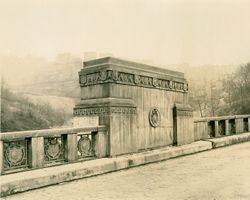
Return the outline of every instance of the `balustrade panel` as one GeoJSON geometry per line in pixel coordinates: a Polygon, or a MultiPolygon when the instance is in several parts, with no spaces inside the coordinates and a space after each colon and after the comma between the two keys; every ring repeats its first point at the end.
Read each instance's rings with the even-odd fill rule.
{"type": "Polygon", "coordinates": [[[3,170],[5,171],[28,168],[28,147],[27,140],[16,140],[12,141],[4,141],[3,144],[3,170]]]}
{"type": "Polygon", "coordinates": [[[78,157],[79,159],[83,158],[94,157],[95,155],[95,153],[93,143],[93,137],[91,133],[79,133],[77,137],[77,145],[78,157]]]}
{"type": "Polygon", "coordinates": [[[44,140],[44,155],[45,162],[46,164],[50,164],[60,162],[64,162],[65,158],[65,152],[63,142],[63,137],[61,136],[57,136],[53,137],[45,137],[44,140]]]}

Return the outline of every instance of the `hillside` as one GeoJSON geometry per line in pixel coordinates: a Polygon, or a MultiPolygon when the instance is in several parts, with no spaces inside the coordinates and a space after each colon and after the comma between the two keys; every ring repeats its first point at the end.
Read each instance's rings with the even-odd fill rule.
{"type": "Polygon", "coordinates": [[[72,111],[70,114],[68,111],[61,109],[54,109],[51,105],[44,103],[40,102],[39,104],[31,101],[26,98],[20,96],[20,95],[10,92],[10,90],[2,87],[1,96],[1,132],[17,131],[26,130],[44,129],[49,128],[66,125],[72,117],[72,111]]]}
{"type": "MultiPolygon", "coordinates": [[[[73,110],[73,108],[75,105],[75,101],[74,99],[69,97],[65,97],[50,95],[42,95],[26,93],[21,94],[22,98],[23,97],[34,104],[39,104],[44,105],[42,104],[47,104],[51,107],[56,110],[59,110],[66,113],[72,114],[73,110]]],[[[20,96],[20,93],[19,94],[20,96]]]]}

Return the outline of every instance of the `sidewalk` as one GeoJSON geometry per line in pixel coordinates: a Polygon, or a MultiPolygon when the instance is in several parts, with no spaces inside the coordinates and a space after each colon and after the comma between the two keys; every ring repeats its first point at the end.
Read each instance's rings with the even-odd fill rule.
{"type": "Polygon", "coordinates": [[[116,171],[150,163],[155,162],[161,161],[180,156],[187,155],[199,152],[204,151],[223,146],[241,142],[250,141],[250,133],[245,133],[237,135],[224,137],[223,138],[209,139],[205,141],[200,141],[190,144],[177,147],[168,147],[150,151],[128,155],[121,156],[112,158],[105,158],[69,164],[29,171],[13,174],[1,176],[1,196],[5,196],[21,192],[46,186],[88,177],[106,173],[116,171]]]}

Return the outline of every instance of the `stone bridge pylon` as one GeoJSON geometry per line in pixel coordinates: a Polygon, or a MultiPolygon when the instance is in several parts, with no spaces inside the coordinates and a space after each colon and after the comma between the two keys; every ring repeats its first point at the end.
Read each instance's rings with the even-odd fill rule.
{"type": "Polygon", "coordinates": [[[75,126],[93,126],[104,125],[107,127],[106,150],[106,155],[113,156],[166,146],[175,144],[179,145],[194,142],[194,127],[192,110],[188,103],[188,84],[183,73],[147,65],[128,61],[110,57],[103,58],[84,62],[84,67],[79,73],[79,81],[81,89],[81,99],[74,109],[74,122],[75,126]]]}

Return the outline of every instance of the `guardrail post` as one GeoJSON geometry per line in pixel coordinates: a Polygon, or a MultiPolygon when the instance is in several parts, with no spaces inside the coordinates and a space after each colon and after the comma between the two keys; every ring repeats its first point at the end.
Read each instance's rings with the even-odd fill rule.
{"type": "Polygon", "coordinates": [[[44,166],[44,138],[42,137],[32,137],[29,142],[28,145],[28,158],[29,166],[32,168],[40,168],[44,166]]]}
{"type": "Polygon", "coordinates": [[[230,134],[235,134],[236,133],[235,126],[235,119],[231,119],[229,120],[230,128],[230,134]]]}
{"type": "Polygon", "coordinates": [[[243,118],[237,118],[235,119],[236,133],[242,133],[243,131],[243,118]]]}
{"type": "Polygon", "coordinates": [[[248,130],[250,133],[250,117],[248,117],[248,130]]]}
{"type": "Polygon", "coordinates": [[[214,121],[215,125],[215,137],[216,137],[220,136],[219,131],[219,124],[217,120],[214,121]]]}
{"type": "Polygon", "coordinates": [[[95,155],[99,158],[106,157],[107,155],[107,151],[108,149],[107,144],[108,146],[107,137],[107,132],[104,130],[100,130],[97,132],[92,132],[93,143],[93,147],[95,152],[95,155]]]}
{"type": "Polygon", "coordinates": [[[225,120],[225,135],[230,135],[229,126],[229,120],[225,120]]]}
{"type": "Polygon", "coordinates": [[[3,162],[4,158],[3,145],[3,141],[0,141],[0,174],[3,174],[3,162]]]}
{"type": "Polygon", "coordinates": [[[199,137],[198,133],[200,132],[199,123],[195,123],[194,121],[194,137],[195,141],[199,139],[199,138],[198,135],[199,137]]]}
{"type": "Polygon", "coordinates": [[[63,142],[64,140],[65,154],[65,160],[68,161],[68,162],[77,160],[78,157],[77,152],[77,133],[73,133],[75,134],[70,134],[64,135],[64,139],[63,142]]]}

